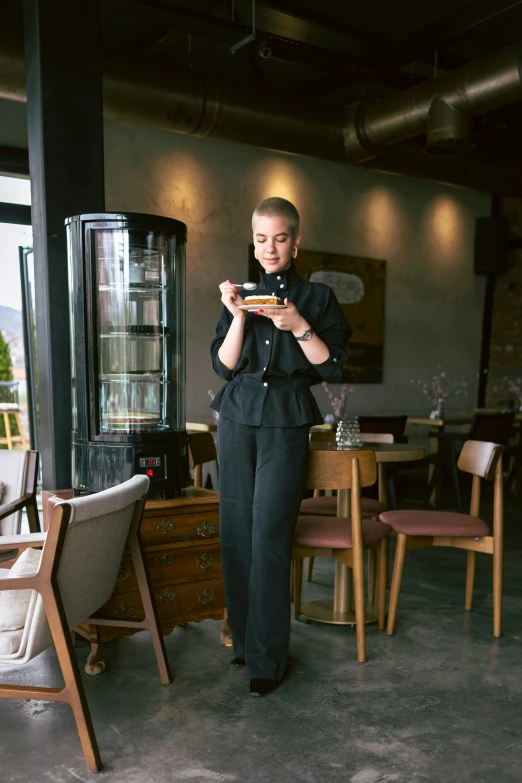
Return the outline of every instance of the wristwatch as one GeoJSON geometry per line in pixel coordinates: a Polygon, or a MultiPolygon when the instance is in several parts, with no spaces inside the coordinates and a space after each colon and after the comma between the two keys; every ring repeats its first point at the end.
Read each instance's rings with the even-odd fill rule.
{"type": "Polygon", "coordinates": [[[308,329],[304,331],[302,335],[296,337],[296,340],[301,341],[307,341],[311,339],[314,333],[314,331],[311,326],[308,329]]]}

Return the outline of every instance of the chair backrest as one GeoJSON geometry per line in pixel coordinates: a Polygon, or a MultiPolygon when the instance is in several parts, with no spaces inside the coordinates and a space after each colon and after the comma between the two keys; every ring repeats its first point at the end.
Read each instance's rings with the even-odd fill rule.
{"type": "Polygon", "coordinates": [[[480,412],[476,412],[473,417],[470,427],[469,434],[469,439],[476,441],[484,441],[499,444],[503,446],[508,446],[509,441],[513,434],[515,417],[515,412],[509,412],[505,413],[501,412],[496,413],[490,412],[486,413],[480,412]]]}
{"type": "Polygon", "coordinates": [[[498,463],[503,451],[503,446],[495,443],[471,440],[467,440],[464,444],[458,460],[458,468],[464,472],[489,480],[493,480],[498,463]]]}
{"type": "Polygon", "coordinates": [[[203,474],[202,465],[207,462],[211,462],[217,459],[217,454],[214,439],[211,432],[203,432],[188,433],[189,457],[189,467],[194,470],[194,487],[203,487],[203,474]]]}
{"type": "MultiPolygon", "coordinates": [[[[55,504],[48,532],[48,543],[54,535],[61,515],[61,506],[70,507],[70,518],[65,534],[62,549],[58,553],[57,580],[69,628],[74,628],[93,614],[111,597],[117,578],[125,545],[134,516],[142,510],[142,501],[149,487],[149,481],[146,476],[138,475],[117,486],[92,495],[84,496],[55,504]]],[[[52,643],[41,596],[38,597],[32,619],[24,660],[31,659],[52,643]]],[[[40,569],[50,573],[56,566],[53,560],[53,552],[46,542],[42,554],[40,569]]]]}
{"type": "MultiPolygon", "coordinates": [[[[29,451],[0,449],[0,480],[4,485],[4,493],[0,504],[5,504],[13,502],[19,499],[25,492],[27,473],[28,459],[29,451]]],[[[0,522],[0,535],[15,535],[20,533],[22,514],[22,510],[8,516],[0,522]]]]}
{"type": "Polygon", "coordinates": [[[191,469],[206,462],[210,462],[217,459],[217,454],[214,439],[210,432],[196,432],[194,433],[188,433],[189,455],[189,464],[191,469]]]}
{"type": "Polygon", "coordinates": [[[373,416],[367,416],[363,415],[358,417],[361,432],[368,433],[388,433],[392,434],[394,438],[394,442],[400,443],[405,441],[404,435],[407,422],[407,415],[373,416]]]}
{"type": "Polygon", "coordinates": [[[313,489],[317,488],[326,490],[343,489],[352,489],[352,462],[355,458],[359,462],[360,487],[370,486],[375,483],[377,476],[377,469],[375,452],[367,450],[357,450],[352,451],[342,450],[310,450],[307,471],[305,479],[305,487],[313,489]]]}
{"type": "Polygon", "coordinates": [[[381,443],[394,444],[394,438],[393,434],[389,433],[367,433],[365,432],[360,434],[360,440],[364,443],[381,443]]]}

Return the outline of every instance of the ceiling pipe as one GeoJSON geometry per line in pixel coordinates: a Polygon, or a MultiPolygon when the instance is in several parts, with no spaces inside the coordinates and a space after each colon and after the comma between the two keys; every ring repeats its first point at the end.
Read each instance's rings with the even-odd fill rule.
{"type": "Polygon", "coordinates": [[[348,109],[344,129],[344,141],[347,162],[360,163],[378,156],[383,147],[413,138],[426,132],[431,108],[434,100],[439,99],[457,112],[472,117],[522,99],[522,44],[519,43],[464,66],[435,79],[371,104],[359,103],[348,109]]]}
{"type": "MultiPolygon", "coordinates": [[[[462,168],[466,173],[459,179],[457,166],[442,165],[441,159],[422,154],[417,144],[406,149],[399,144],[396,156],[389,145],[425,132],[431,107],[436,96],[440,96],[448,106],[464,114],[474,115],[522,98],[521,57],[522,43],[457,71],[370,105],[349,110],[347,119],[345,107],[258,89],[220,84],[215,76],[187,68],[170,75],[141,68],[121,59],[105,65],[104,86],[104,117],[109,120],[139,124],[180,133],[218,138],[294,154],[299,154],[340,162],[358,163],[368,161],[371,166],[435,180],[518,195],[522,193],[522,178],[514,173],[512,162],[501,155],[487,157],[472,153],[460,158],[460,165],[469,160],[469,166],[462,168]],[[378,161],[371,162],[378,151],[384,154],[378,161]],[[481,178],[481,167],[484,162],[484,174],[481,178]]],[[[13,43],[3,44],[0,40],[0,98],[25,102],[25,72],[22,46],[15,50],[13,43]]]]}

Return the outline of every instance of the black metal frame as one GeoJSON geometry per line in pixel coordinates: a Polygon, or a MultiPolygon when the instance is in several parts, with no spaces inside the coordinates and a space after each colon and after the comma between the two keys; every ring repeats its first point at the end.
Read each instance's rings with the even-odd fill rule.
{"type": "Polygon", "coordinates": [[[32,223],[30,206],[3,202],[0,202],[0,223],[6,223],[20,225],[26,225],[30,226],[32,223]]]}

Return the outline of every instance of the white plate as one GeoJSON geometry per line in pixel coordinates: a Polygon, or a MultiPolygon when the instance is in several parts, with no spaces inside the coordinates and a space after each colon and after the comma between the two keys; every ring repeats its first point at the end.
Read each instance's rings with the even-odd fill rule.
{"type": "Polygon", "coordinates": [[[247,311],[256,311],[260,309],[285,309],[287,305],[259,304],[247,304],[245,305],[239,306],[239,310],[240,309],[247,311]]]}

